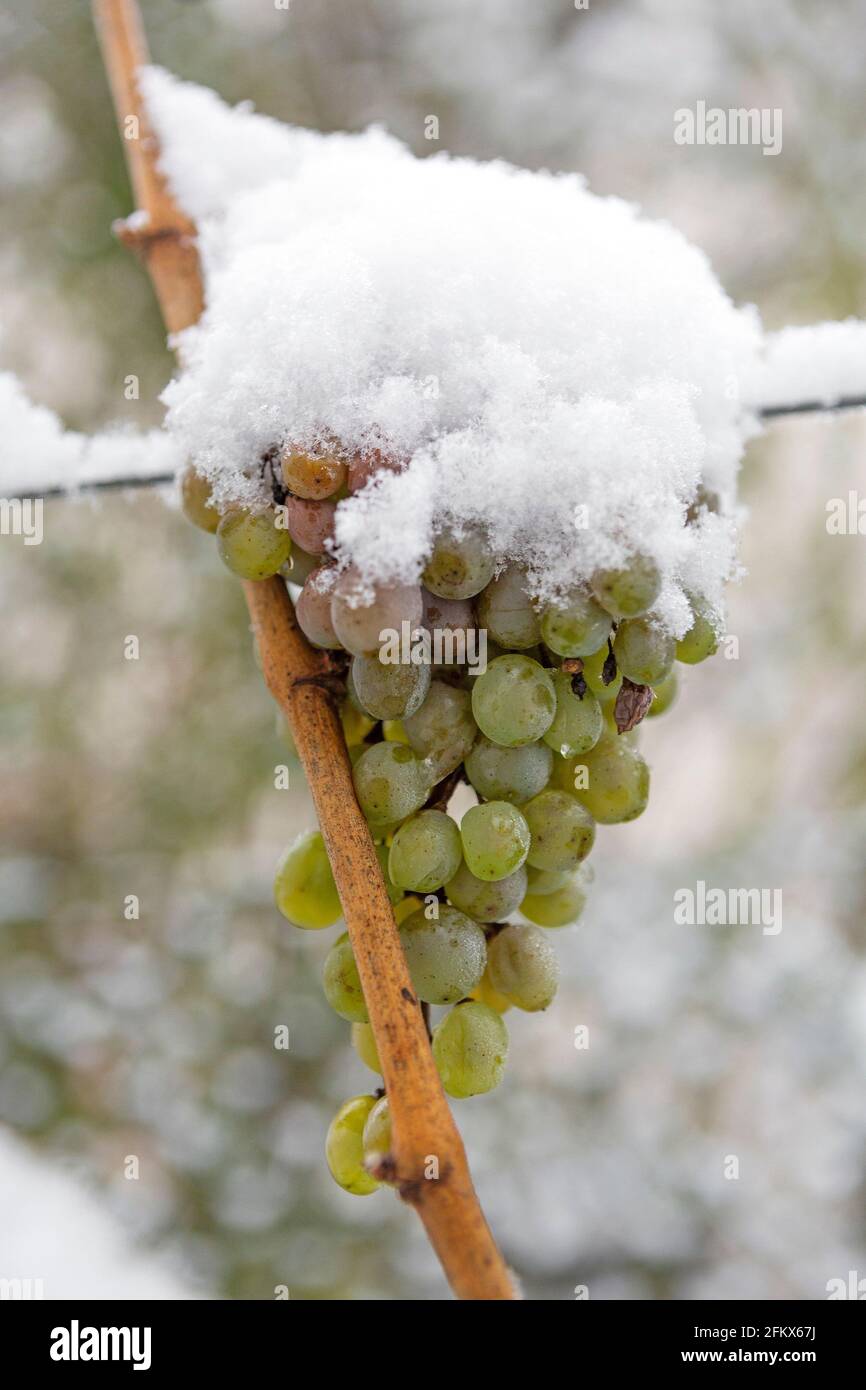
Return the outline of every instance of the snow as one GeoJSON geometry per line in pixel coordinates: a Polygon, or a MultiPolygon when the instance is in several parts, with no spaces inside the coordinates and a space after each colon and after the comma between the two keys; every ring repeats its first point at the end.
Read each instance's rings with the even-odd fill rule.
{"type": "Polygon", "coordinates": [[[0,496],[9,497],[20,492],[37,495],[53,488],[69,488],[116,478],[147,478],[174,473],[178,465],[176,442],[162,431],[142,432],[118,429],[90,436],[66,430],[55,413],[30,401],[14,374],[3,372],[0,376],[0,496]]]}
{"type": "Polygon", "coordinates": [[[651,221],[622,199],[594,197],[579,177],[436,155],[421,161],[378,127],[354,136],[289,128],[242,105],[232,110],[213,93],[150,67],[141,76],[170,185],[199,226],[208,305],[202,321],[179,336],[181,369],[165,391],[166,433],[65,434],[55,416],[28,402],[12,378],[0,376],[0,492],[79,483],[110,476],[158,474],[190,458],[212,482],[218,503],[270,501],[257,462],[273,445],[360,452],[376,448],[406,465],[400,473],[382,473],[336,509],[335,559],[356,566],[366,582],[415,583],[439,529],[479,528],[499,560],[526,566],[534,594],[545,600],[640,551],[652,556],[664,576],[655,616],[678,636],[690,622],[685,592],[699,592],[715,607],[737,569],[737,473],[760,405],[861,394],[866,390],[865,326],[854,321],[764,335],[756,310],[732,304],[704,255],[668,224],[651,221]],[[718,497],[717,509],[686,513],[701,489],[718,497]]]}
{"type": "Polygon", "coordinates": [[[800,402],[819,402],[825,406],[843,398],[862,399],[866,394],[866,322],[854,319],[808,326],[793,326],[767,336],[765,352],[752,386],[752,399],[767,407],[788,405],[800,402]]]}

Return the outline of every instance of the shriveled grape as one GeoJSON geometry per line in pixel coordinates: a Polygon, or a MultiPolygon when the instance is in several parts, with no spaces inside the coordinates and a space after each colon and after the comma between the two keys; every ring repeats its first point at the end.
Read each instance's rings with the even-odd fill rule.
{"type": "Polygon", "coordinates": [[[445,1091],[454,1098],[465,1098],[493,1090],[502,1080],[508,1049],[508,1031],[500,1013],[486,1003],[474,1000],[468,1000],[456,1005],[434,1029],[432,1041],[433,1054],[445,1091]]]}
{"type": "Polygon", "coordinates": [[[559,969],[555,952],[544,932],[536,926],[508,925],[489,942],[489,977],[493,987],[515,1006],[525,1011],[534,1012],[546,1009],[553,1000],[558,985],[559,969]]]}

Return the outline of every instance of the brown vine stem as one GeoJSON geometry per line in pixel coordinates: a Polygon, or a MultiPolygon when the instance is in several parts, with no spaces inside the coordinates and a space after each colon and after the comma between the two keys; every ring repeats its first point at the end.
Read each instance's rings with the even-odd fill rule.
{"type": "MultiPolygon", "coordinates": [[[[390,1102],[394,1137],[393,1172],[400,1195],[417,1209],[454,1292],[461,1298],[481,1300],[512,1299],[518,1295],[477,1201],[463,1146],[434,1065],[419,1001],[414,994],[372,840],[355,797],[350,766],[333,693],[327,656],[311,648],[300,631],[284,582],[277,578],[243,584],[267,685],[288,719],[318,814],[358,966],[390,1102]]],[[[149,58],[136,0],[93,0],[94,12],[136,198],[145,218],[134,218],[120,234],[141,253],[152,278],[168,331],[175,334],[198,320],[205,298],[193,224],[178,208],[158,169],[158,148],[136,84],[136,72],[149,58]]]]}

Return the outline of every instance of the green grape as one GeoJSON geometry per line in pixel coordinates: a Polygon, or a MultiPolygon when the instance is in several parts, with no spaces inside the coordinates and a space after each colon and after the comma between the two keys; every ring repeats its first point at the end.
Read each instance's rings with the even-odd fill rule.
{"type": "Polygon", "coordinates": [[[489,882],[497,881],[514,873],[526,860],[530,842],[529,828],[521,811],[510,803],[503,801],[491,801],[470,808],[463,817],[460,828],[464,857],[468,868],[479,878],[489,882]]]}
{"type": "Polygon", "coordinates": [[[472,713],[472,699],[467,691],[456,688],[441,681],[434,680],[424,702],[416,713],[402,721],[411,749],[428,760],[433,781],[438,782],[460,765],[471,748],[478,731],[472,713]]]}
{"type": "Polygon", "coordinates": [[[420,898],[414,895],[408,894],[402,898],[400,902],[395,906],[395,921],[399,927],[403,922],[416,911],[424,906],[420,898]]]}
{"type": "Polygon", "coordinates": [[[489,800],[525,801],[543,789],[550,778],[554,757],[545,743],[537,742],[511,748],[500,746],[481,734],[465,759],[465,767],[470,783],[481,798],[489,800]]]}
{"type": "Polygon", "coordinates": [[[382,1069],[372,1027],[369,1023],[353,1023],[351,1029],[351,1039],[353,1047],[361,1061],[371,1070],[381,1075],[382,1069]]]}
{"type": "Polygon", "coordinates": [[[423,810],[403,823],[396,833],[390,848],[389,871],[393,882],[404,888],[420,893],[431,893],[439,888],[457,872],[462,860],[462,850],[460,832],[454,820],[441,810],[423,810]]]}
{"type": "Polygon", "coordinates": [[[437,918],[428,919],[423,909],[413,913],[398,930],[413,984],[421,1000],[431,1004],[450,1004],[468,995],[483,975],[486,964],[486,943],[484,931],[478,924],[452,907],[439,905],[437,918]]]}
{"type": "Polygon", "coordinates": [[[531,843],[528,860],[535,868],[564,871],[574,869],[591,851],[595,837],[595,828],[592,818],[574,795],[562,790],[548,789],[532,799],[523,809],[531,834],[531,843]]]}
{"type": "Polygon", "coordinates": [[[543,736],[545,744],[565,758],[587,751],[596,744],[602,732],[603,720],[601,705],[593,693],[588,688],[581,697],[574,693],[571,676],[561,671],[555,671],[552,676],[556,697],[556,711],[553,722],[543,736]]]}
{"type": "Polygon", "coordinates": [[[368,1016],[357,966],[348,933],[343,933],[332,946],[325,960],[323,970],[323,988],[327,1001],[337,1014],[349,1022],[368,1022],[368,1016]]]}
{"type": "Polygon", "coordinates": [[[476,722],[483,733],[494,742],[509,747],[532,743],[543,736],[553,721],[556,707],[556,697],[551,676],[539,663],[522,654],[509,654],[495,659],[474,682],[472,692],[472,709],[476,722]]]}
{"type": "Polygon", "coordinates": [[[496,881],[486,881],[476,876],[463,862],[445,886],[446,895],[453,906],[474,920],[480,922],[502,921],[516,911],[526,892],[526,869],[522,866],[507,876],[496,881]]]}
{"type": "MultiPolygon", "coordinates": [[[[527,864],[527,892],[534,896],[539,896],[553,893],[564,887],[570,880],[572,876],[570,871],[548,870],[539,869],[527,864]]],[[[570,782],[567,787],[559,789],[571,790],[570,782]]]]}
{"type": "Polygon", "coordinates": [[[186,518],[200,529],[211,534],[216,532],[220,519],[220,514],[212,502],[212,492],[210,483],[190,464],[183,471],[180,481],[181,508],[186,518]]]}
{"type": "Polygon", "coordinates": [[[287,449],[283,455],[281,461],[282,476],[287,489],[297,497],[308,500],[320,500],[330,497],[346,483],[347,475],[346,463],[335,455],[325,453],[318,457],[303,452],[287,449]]]}
{"type": "Polygon", "coordinates": [[[559,971],[556,955],[544,932],[535,926],[509,925],[496,935],[489,944],[489,977],[494,988],[515,1006],[525,1011],[534,1012],[546,1009],[554,998],[558,984],[559,971]]]}
{"type": "Polygon", "coordinates": [[[490,1091],[499,1084],[503,1076],[508,1048],[508,1032],[500,1013],[488,1004],[473,999],[457,1004],[433,1030],[432,1043],[433,1056],[446,1092],[454,1098],[465,1098],[490,1091]]]}
{"type": "Polygon", "coordinates": [[[356,794],[361,808],[371,825],[380,827],[397,823],[411,815],[423,805],[431,788],[429,770],[411,749],[404,745],[382,741],[366,749],[354,766],[353,775],[356,794]]]}
{"type": "Polygon", "coordinates": [[[688,664],[698,664],[716,652],[719,642],[719,623],[706,603],[698,599],[691,599],[693,618],[692,625],[683,637],[676,642],[675,654],[678,661],[688,664]]]}
{"type": "Polygon", "coordinates": [[[377,657],[354,656],[351,666],[354,688],[358,699],[364,710],[376,720],[395,719],[411,716],[421,706],[430,688],[431,679],[430,666],[401,663],[384,663],[377,657]]]}
{"type": "Polygon", "coordinates": [[[395,884],[390,877],[389,864],[390,848],[385,844],[376,844],[375,848],[385,884],[388,897],[391,905],[395,907],[402,902],[405,895],[403,888],[395,884]]]}
{"type": "Polygon", "coordinates": [[[541,623],[541,636],[551,651],[565,658],[584,657],[593,654],[606,642],[611,630],[611,616],[592,596],[582,589],[572,591],[561,605],[548,608],[543,615],[541,623]]]}
{"type": "Polygon", "coordinates": [[[301,835],[282,857],[277,867],[274,888],[276,906],[283,915],[296,926],[307,929],[320,929],[333,925],[342,916],[342,909],[322,836],[319,831],[308,831],[301,835]]]}
{"type": "Polygon", "coordinates": [[[637,684],[652,685],[662,681],[670,672],[673,666],[675,643],[657,625],[643,618],[622,622],[619,626],[613,648],[618,668],[622,675],[637,684]]]}
{"type": "Polygon", "coordinates": [[[321,557],[309,554],[294,542],[288,562],[282,567],[281,574],[291,583],[299,587],[303,586],[309,576],[321,563],[321,557]]]}
{"type": "Polygon", "coordinates": [[[606,643],[595,653],[583,659],[583,676],[589,688],[602,705],[615,701],[622,684],[622,675],[619,671],[609,685],[605,685],[602,673],[609,654],[608,644],[606,643]]]}
{"type": "Polygon", "coordinates": [[[675,701],[678,691],[678,679],[676,671],[672,670],[666,678],[654,687],[654,699],[648,711],[648,717],[655,717],[664,713],[675,701]]]}
{"type": "Polygon", "coordinates": [[[484,544],[476,535],[469,533],[459,538],[450,532],[443,532],[435,541],[431,557],[422,575],[422,582],[429,591],[438,597],[457,600],[469,598],[478,593],[489,583],[494,571],[494,563],[484,544]]]}
{"type": "Polygon", "coordinates": [[[477,612],[480,626],[486,629],[495,642],[504,648],[522,650],[533,647],[539,642],[541,631],[538,616],[527,592],[525,575],[518,567],[510,566],[500,576],[489,583],[477,599],[477,612]]]}
{"type": "MultiPolygon", "coordinates": [[[[379,1166],[384,1158],[390,1154],[392,1145],[392,1126],[389,1102],[387,1096],[382,1096],[370,1111],[363,1130],[362,1143],[365,1166],[379,1166]]],[[[380,1177],[380,1182],[385,1180],[380,1177]]]]}
{"type": "Polygon", "coordinates": [[[404,727],[401,721],[397,720],[386,720],[382,722],[382,728],[383,736],[387,741],[396,742],[408,745],[409,741],[404,727]]]}
{"type": "Polygon", "coordinates": [[[627,567],[599,570],[592,576],[591,587],[598,602],[617,620],[633,618],[643,615],[652,607],[661,589],[661,577],[657,566],[648,556],[635,555],[627,567]]]}
{"type": "Polygon", "coordinates": [[[528,893],[521,904],[520,911],[531,922],[546,928],[558,928],[571,924],[579,918],[585,905],[590,874],[584,870],[589,866],[582,866],[579,870],[569,876],[565,884],[553,891],[540,894],[528,893]]]}
{"type": "Polygon", "coordinates": [[[216,532],[218,551],[225,565],[239,577],[249,580],[262,580],[276,574],[287,561],[291,552],[291,541],[287,531],[277,526],[274,511],[253,512],[234,510],[225,514],[220,521],[216,532]]]}
{"type": "Polygon", "coordinates": [[[572,765],[572,780],[576,796],[598,823],[605,824],[623,823],[635,819],[645,810],[648,801],[650,780],[649,768],[633,744],[616,735],[606,734],[592,751],[578,757],[572,765]]]}
{"type": "Polygon", "coordinates": [[[495,990],[490,982],[489,971],[486,970],[481,980],[471,994],[471,998],[487,1005],[500,1014],[507,1012],[512,1006],[509,1000],[495,990]]]}
{"type": "Polygon", "coordinates": [[[366,1170],[363,1163],[363,1133],[369,1115],[376,1103],[377,1097],[370,1095],[359,1095],[345,1102],[340,1108],[329,1126],[325,1149],[328,1166],[332,1176],[337,1184],[354,1195],[369,1195],[377,1190],[380,1185],[366,1170]]]}

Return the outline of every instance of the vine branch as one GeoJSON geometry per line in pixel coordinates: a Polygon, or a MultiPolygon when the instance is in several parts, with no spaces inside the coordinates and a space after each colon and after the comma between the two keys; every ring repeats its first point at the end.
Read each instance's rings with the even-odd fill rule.
{"type": "MultiPolygon", "coordinates": [[[[277,577],[243,585],[267,686],[288,719],[308,781],[333,870],[357,964],[389,1096],[394,1139],[393,1172],[401,1197],[416,1208],[453,1289],[459,1298],[482,1300],[514,1299],[517,1293],[478,1203],[460,1135],[451,1115],[433,1059],[420,1004],[413,989],[372,840],[355,796],[351,770],[336,705],[327,681],[327,657],[309,645],[299,629],[285,583],[277,577]]],[[[124,224],[123,239],[136,245],[151,275],[168,331],[174,335],[197,320],[203,309],[204,293],[193,224],[177,206],[158,168],[158,146],[145,114],[135,73],[149,61],[136,0],[93,0],[94,12],[138,207],[143,214],[124,224]],[[126,136],[129,128],[138,130],[139,139],[126,136]]]]}

